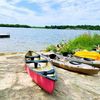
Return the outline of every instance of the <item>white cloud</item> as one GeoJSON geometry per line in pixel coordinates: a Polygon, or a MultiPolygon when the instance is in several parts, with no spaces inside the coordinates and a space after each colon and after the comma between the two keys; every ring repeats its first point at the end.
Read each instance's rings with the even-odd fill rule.
{"type": "Polygon", "coordinates": [[[55,24],[53,25],[60,24],[100,24],[99,22],[100,10],[100,6],[99,8],[100,1],[98,0],[83,0],[85,1],[77,0],[0,0],[0,22],[2,23],[6,21],[8,23],[18,23],[23,24],[40,25],[48,25],[55,24]],[[19,7],[15,5],[17,4],[21,2],[21,1],[28,2],[34,5],[36,4],[40,7],[41,11],[42,12],[37,12],[36,10],[30,9],[24,5],[19,7]],[[58,6],[57,9],[56,8],[56,6],[58,6]],[[41,13],[43,14],[38,14],[41,13]],[[53,7],[54,5],[55,7],[53,7]]]}
{"type": "Polygon", "coordinates": [[[22,1],[20,0],[7,0],[9,4],[16,4],[22,1]]]}
{"type": "MultiPolygon", "coordinates": [[[[20,24],[22,19],[23,21],[23,19],[28,17],[29,16],[35,16],[35,12],[32,11],[26,8],[22,7],[20,8],[12,5],[8,2],[4,1],[1,2],[0,0],[0,15],[4,16],[5,19],[5,16],[9,18],[7,19],[12,19],[6,22],[11,22],[12,24],[12,20],[15,20],[15,23],[18,23],[20,22],[20,24]],[[18,22],[17,22],[17,21],[18,21],[18,22]]],[[[14,1],[14,3],[15,3],[15,2],[14,1]]],[[[3,18],[2,17],[2,19],[3,19],[3,18]]]]}

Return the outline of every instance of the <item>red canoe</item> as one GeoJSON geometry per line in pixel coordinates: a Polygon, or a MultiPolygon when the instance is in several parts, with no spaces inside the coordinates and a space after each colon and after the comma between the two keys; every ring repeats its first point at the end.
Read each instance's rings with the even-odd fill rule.
{"type": "MultiPolygon", "coordinates": [[[[43,59],[41,60],[40,57],[39,58],[40,60],[30,60],[26,60],[25,69],[26,71],[30,76],[34,82],[47,92],[51,94],[53,91],[55,86],[55,82],[57,79],[56,73],[54,68],[52,64],[50,62],[45,59],[43,59]]],[[[29,56],[29,58],[33,58],[32,59],[35,57],[37,58],[38,56],[35,55],[35,56],[31,56],[33,55],[29,56]]],[[[26,57],[27,58],[28,58],[28,56],[26,57]]]]}

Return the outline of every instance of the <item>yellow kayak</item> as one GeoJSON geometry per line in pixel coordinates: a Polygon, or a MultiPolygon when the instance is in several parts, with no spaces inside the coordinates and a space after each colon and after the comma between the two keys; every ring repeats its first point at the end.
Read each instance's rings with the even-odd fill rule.
{"type": "Polygon", "coordinates": [[[100,60],[100,54],[94,51],[81,50],[83,51],[78,51],[73,55],[76,56],[86,58],[88,58],[96,60],[100,60]]]}

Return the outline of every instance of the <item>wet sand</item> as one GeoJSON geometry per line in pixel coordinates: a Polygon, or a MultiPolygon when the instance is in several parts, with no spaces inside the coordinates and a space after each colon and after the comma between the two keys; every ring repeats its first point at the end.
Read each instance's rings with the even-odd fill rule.
{"type": "Polygon", "coordinates": [[[91,76],[85,75],[72,72],[63,69],[57,68],[56,68],[58,75],[58,81],[56,81],[55,88],[55,89],[52,95],[51,95],[47,93],[34,83],[27,73],[25,72],[24,67],[24,57],[25,53],[0,53],[0,100],[100,100],[100,71],[97,75],[91,76]]]}

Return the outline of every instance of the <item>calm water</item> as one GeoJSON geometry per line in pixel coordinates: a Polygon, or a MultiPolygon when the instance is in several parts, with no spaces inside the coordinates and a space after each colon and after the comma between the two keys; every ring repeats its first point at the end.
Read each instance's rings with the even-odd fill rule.
{"type": "Polygon", "coordinates": [[[98,33],[99,35],[100,31],[93,31],[89,30],[91,31],[83,30],[65,30],[49,29],[38,29],[22,28],[4,28],[0,27],[0,33],[8,33],[12,36],[10,38],[6,39],[0,39],[0,52],[21,52],[26,51],[31,49],[32,50],[37,50],[37,51],[41,50],[45,48],[49,45],[52,44],[56,44],[62,41],[63,40],[67,41],[74,38],[79,35],[84,33],[88,32],[92,34],[97,33],[98,33]]]}

